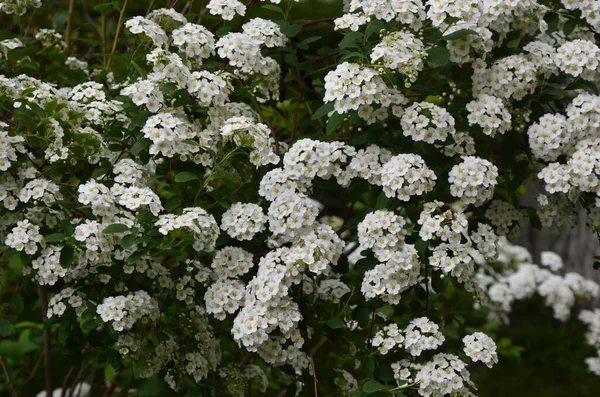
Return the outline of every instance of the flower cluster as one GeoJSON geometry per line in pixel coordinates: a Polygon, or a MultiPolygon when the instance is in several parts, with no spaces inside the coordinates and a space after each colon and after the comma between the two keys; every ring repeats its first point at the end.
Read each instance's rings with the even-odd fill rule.
{"type": "Polygon", "coordinates": [[[455,122],[454,118],[450,115],[446,109],[427,102],[415,103],[406,109],[400,120],[404,135],[409,137],[416,141],[424,141],[428,143],[433,143],[437,141],[445,141],[449,135],[453,135],[455,132],[454,126],[455,122]]]}
{"type": "Polygon", "coordinates": [[[497,167],[487,160],[473,156],[463,156],[461,163],[454,166],[449,173],[450,191],[452,195],[460,199],[466,204],[472,204],[479,206],[490,200],[493,196],[494,192],[494,188],[497,183],[498,171],[497,167]]]}
{"type": "Polygon", "coordinates": [[[463,352],[475,362],[480,361],[485,364],[490,368],[499,361],[496,352],[496,343],[488,336],[481,332],[477,332],[466,336],[462,340],[464,345],[463,352]]]}
{"type": "Polygon", "coordinates": [[[136,321],[146,318],[151,320],[155,320],[159,314],[158,306],[156,302],[146,291],[141,290],[126,296],[117,296],[105,298],[102,303],[97,306],[97,312],[104,322],[111,322],[112,327],[117,331],[121,331],[129,329],[133,326],[136,321]]]}

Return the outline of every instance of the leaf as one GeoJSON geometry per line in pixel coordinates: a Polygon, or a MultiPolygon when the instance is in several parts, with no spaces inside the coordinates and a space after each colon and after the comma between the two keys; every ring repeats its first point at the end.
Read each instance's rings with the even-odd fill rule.
{"type": "Polygon", "coordinates": [[[121,239],[120,244],[123,249],[127,249],[131,247],[134,243],[135,237],[132,235],[126,235],[121,239]]]}
{"type": "Polygon", "coordinates": [[[197,175],[190,172],[184,171],[179,173],[175,176],[174,180],[179,183],[183,183],[194,180],[198,180],[199,179],[197,175]]]}
{"type": "Polygon", "coordinates": [[[130,151],[133,155],[137,155],[141,152],[146,148],[150,146],[152,142],[150,139],[142,138],[135,142],[135,144],[131,147],[130,151]]]}
{"type": "Polygon", "coordinates": [[[11,310],[14,314],[18,314],[17,315],[22,313],[24,308],[24,300],[22,295],[20,294],[16,294],[13,299],[10,305],[11,310]]]}
{"type": "Polygon", "coordinates": [[[164,207],[166,211],[171,212],[180,206],[182,202],[182,198],[177,194],[174,194],[166,201],[164,207]]]}
{"type": "Polygon", "coordinates": [[[559,21],[559,17],[557,13],[553,12],[547,12],[543,19],[547,23],[548,27],[546,31],[546,34],[550,34],[554,32],[557,29],[559,21]]]}
{"type": "Polygon", "coordinates": [[[308,44],[315,42],[321,39],[322,36],[313,36],[300,41],[297,45],[297,47],[301,49],[308,49],[308,44]]]}
{"type": "Polygon", "coordinates": [[[387,207],[389,201],[389,198],[385,194],[384,192],[381,192],[378,197],[376,203],[375,208],[379,210],[380,209],[388,208],[387,207]]]}
{"type": "Polygon", "coordinates": [[[61,233],[55,233],[44,237],[44,241],[48,243],[59,242],[63,241],[65,238],[65,234],[61,233]]]}
{"type": "Polygon", "coordinates": [[[0,319],[0,337],[4,337],[9,336],[12,332],[12,325],[9,321],[4,319],[0,319]]]}
{"type": "Polygon", "coordinates": [[[442,39],[444,39],[448,41],[451,41],[456,40],[469,35],[478,35],[478,33],[477,32],[470,29],[461,29],[454,32],[448,34],[442,37],[442,39]]]}
{"type": "Polygon", "coordinates": [[[116,223],[110,225],[103,229],[102,233],[105,234],[112,234],[125,232],[129,230],[129,229],[126,225],[118,223],[116,223]]]}
{"type": "Polygon", "coordinates": [[[372,357],[368,357],[362,362],[361,371],[361,376],[365,378],[369,378],[373,375],[375,367],[375,361],[372,357]]]}
{"type": "Polygon", "coordinates": [[[515,39],[514,39],[507,42],[507,48],[517,48],[519,45],[521,39],[520,37],[515,39]]]}
{"type": "Polygon", "coordinates": [[[343,320],[337,317],[335,317],[328,319],[325,323],[327,324],[326,325],[333,329],[338,329],[344,327],[345,324],[344,324],[343,320]]]}
{"type": "Polygon", "coordinates": [[[64,31],[69,14],[68,10],[61,10],[54,15],[52,22],[52,26],[55,30],[60,31],[64,31]]]}
{"type": "Polygon", "coordinates": [[[442,46],[434,47],[430,49],[429,48],[427,60],[431,63],[436,65],[443,66],[448,63],[450,58],[450,54],[447,48],[442,46]]]}
{"type": "Polygon", "coordinates": [[[363,386],[363,390],[368,393],[372,393],[383,389],[384,385],[379,382],[375,380],[368,380],[363,386]]]}
{"type": "Polygon", "coordinates": [[[359,32],[349,32],[351,33],[346,34],[340,42],[339,44],[339,48],[351,48],[360,46],[355,42],[364,36],[363,35],[363,34],[359,32]]]}
{"type": "Polygon", "coordinates": [[[280,25],[280,29],[283,34],[289,37],[293,37],[297,35],[302,29],[302,26],[298,24],[290,24],[286,22],[284,24],[280,25]]]}
{"type": "Polygon", "coordinates": [[[565,35],[566,36],[570,35],[574,30],[577,25],[578,25],[578,21],[574,19],[570,19],[564,24],[563,28],[563,32],[565,35]]]}
{"type": "Polygon", "coordinates": [[[273,5],[267,4],[269,5],[264,5],[260,7],[262,8],[279,13],[280,14],[283,16],[285,16],[285,14],[283,10],[279,7],[275,5],[273,5]]]}
{"type": "Polygon", "coordinates": [[[569,95],[568,91],[560,89],[550,89],[542,92],[542,95],[546,95],[562,97],[569,97],[569,95]]]}
{"type": "Polygon", "coordinates": [[[73,262],[74,250],[73,246],[67,245],[62,248],[59,261],[60,265],[64,268],[70,267],[73,262]]]}
{"type": "Polygon", "coordinates": [[[109,170],[106,168],[100,168],[95,170],[94,170],[91,176],[93,177],[91,178],[97,179],[106,174],[109,170]]]}
{"type": "Polygon", "coordinates": [[[312,120],[316,120],[326,115],[332,111],[334,110],[334,103],[330,102],[323,105],[317,109],[314,113],[312,117],[312,120]]]}
{"type": "Polygon", "coordinates": [[[344,115],[343,115],[336,112],[332,114],[332,115],[327,121],[326,130],[326,134],[329,136],[333,135],[342,123],[344,119],[344,115]]]}

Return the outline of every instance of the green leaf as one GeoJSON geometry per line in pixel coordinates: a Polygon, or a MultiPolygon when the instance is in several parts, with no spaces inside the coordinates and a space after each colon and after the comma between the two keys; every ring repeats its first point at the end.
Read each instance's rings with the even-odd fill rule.
{"type": "Polygon", "coordinates": [[[109,171],[108,168],[101,168],[94,170],[91,176],[93,177],[91,178],[97,179],[101,177],[107,173],[109,171]]]}
{"type": "Polygon", "coordinates": [[[478,35],[478,33],[477,32],[470,29],[461,29],[454,32],[448,34],[442,37],[442,39],[444,39],[448,41],[451,41],[456,40],[469,35],[478,35]]]}
{"type": "Polygon", "coordinates": [[[0,337],[4,337],[9,336],[12,332],[12,325],[9,321],[4,319],[0,319],[0,337]]]}
{"type": "Polygon", "coordinates": [[[74,252],[74,248],[69,245],[62,247],[59,262],[61,266],[65,268],[70,267],[73,262],[74,252]]]}
{"type": "Polygon", "coordinates": [[[361,376],[365,378],[369,378],[373,375],[375,368],[375,362],[374,358],[371,357],[367,357],[362,363],[361,370],[361,376]]]}
{"type": "Polygon", "coordinates": [[[300,41],[297,45],[297,47],[300,49],[308,49],[308,44],[315,42],[321,39],[322,36],[313,36],[300,41]]]}
{"type": "Polygon", "coordinates": [[[61,233],[55,233],[44,237],[44,241],[48,243],[59,242],[63,241],[65,238],[65,234],[61,233]]]}
{"type": "Polygon", "coordinates": [[[146,148],[150,146],[152,142],[150,139],[142,138],[135,142],[135,144],[131,147],[130,151],[133,155],[137,155],[141,152],[146,148]]]}
{"type": "Polygon", "coordinates": [[[199,179],[197,175],[193,173],[185,171],[178,173],[175,177],[175,182],[182,183],[194,180],[198,180],[199,179]]]}
{"type": "Polygon", "coordinates": [[[343,115],[336,112],[332,114],[332,115],[327,121],[326,130],[326,134],[329,136],[333,135],[342,123],[344,119],[344,115],[343,115]]]}
{"type": "Polygon", "coordinates": [[[69,14],[68,10],[61,10],[54,15],[52,22],[52,26],[55,30],[60,31],[64,31],[69,14]]]}
{"type": "Polygon", "coordinates": [[[520,37],[515,39],[514,39],[507,42],[507,48],[517,48],[519,45],[521,39],[520,37]]]}
{"type": "Polygon", "coordinates": [[[376,203],[375,208],[379,210],[380,209],[388,208],[387,207],[389,201],[389,198],[385,194],[384,192],[381,192],[378,197],[376,203]]]}
{"type": "Polygon", "coordinates": [[[125,232],[129,230],[129,229],[126,225],[118,223],[116,223],[110,225],[103,229],[102,233],[105,234],[112,234],[125,232]]]}
{"type": "Polygon", "coordinates": [[[332,329],[338,329],[344,327],[344,323],[343,320],[337,317],[334,317],[329,319],[325,322],[327,326],[328,326],[332,329]]]}
{"type": "Polygon", "coordinates": [[[284,24],[280,25],[280,29],[283,34],[289,37],[293,37],[297,35],[302,29],[302,26],[298,24],[288,24],[286,21],[284,24]]]}
{"type": "Polygon", "coordinates": [[[363,386],[363,390],[368,393],[372,393],[383,389],[384,385],[379,382],[375,380],[368,380],[363,386]]]}
{"type": "Polygon", "coordinates": [[[557,29],[559,21],[559,17],[557,13],[553,12],[547,12],[543,19],[547,23],[548,27],[546,33],[546,34],[550,34],[554,32],[557,29]]]}
{"type": "Polygon", "coordinates": [[[182,202],[182,198],[178,194],[174,194],[166,201],[164,207],[167,212],[171,212],[180,206],[182,202]]]}
{"type": "Polygon", "coordinates": [[[324,116],[325,116],[330,112],[334,110],[334,103],[332,102],[328,102],[330,103],[326,103],[318,108],[314,113],[312,117],[312,120],[316,120],[324,116]]]}
{"type": "Polygon", "coordinates": [[[13,299],[10,305],[11,310],[14,314],[18,314],[17,315],[22,313],[24,308],[24,300],[22,295],[20,294],[16,294],[13,299]]]}
{"type": "Polygon", "coordinates": [[[126,235],[121,239],[120,244],[123,249],[127,249],[131,247],[134,243],[135,237],[132,235],[126,235]]]}
{"type": "Polygon", "coordinates": [[[360,46],[356,43],[356,42],[363,37],[363,34],[359,32],[351,32],[347,34],[346,34],[339,44],[339,48],[351,48],[360,46]]]}
{"type": "Polygon", "coordinates": [[[565,90],[559,89],[550,89],[542,92],[542,95],[546,95],[562,97],[569,97],[569,92],[565,90]]]}
{"type": "Polygon", "coordinates": [[[447,48],[443,46],[434,47],[430,49],[429,48],[427,60],[431,63],[436,65],[443,66],[448,63],[450,58],[450,54],[447,48]]]}
{"type": "Polygon", "coordinates": [[[280,14],[283,16],[285,16],[285,14],[283,10],[279,7],[275,5],[267,4],[269,5],[264,5],[260,7],[262,8],[279,13],[280,14]]]}
{"type": "Polygon", "coordinates": [[[86,332],[86,333],[96,329],[96,320],[95,322],[94,318],[83,323],[81,326],[82,331],[86,332]]]}
{"type": "Polygon", "coordinates": [[[563,28],[563,32],[565,35],[566,36],[570,35],[574,30],[578,24],[578,21],[575,19],[570,19],[564,24],[563,28]]]}

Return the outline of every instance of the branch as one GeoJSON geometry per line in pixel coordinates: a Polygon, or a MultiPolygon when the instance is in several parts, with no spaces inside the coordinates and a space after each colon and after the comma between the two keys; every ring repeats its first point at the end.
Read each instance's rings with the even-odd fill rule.
{"type": "MultiPolygon", "coordinates": [[[[44,326],[44,336],[43,340],[44,346],[44,378],[45,388],[47,396],[51,396],[53,391],[52,385],[51,364],[51,343],[50,330],[44,326]]],[[[42,313],[42,322],[45,326],[47,319],[47,299],[46,294],[41,285],[37,285],[37,291],[40,301],[42,313]]]]}
{"type": "Polygon", "coordinates": [[[65,41],[66,45],[64,53],[69,54],[71,46],[70,43],[70,38],[72,30],[72,23],[74,11],[74,5],[75,1],[73,0],[69,0],[69,4],[68,15],[66,30],[65,35],[65,41]]]}
{"type": "Polygon", "coordinates": [[[15,390],[11,380],[4,362],[2,358],[2,356],[0,356],[0,365],[2,366],[5,376],[6,380],[8,385],[11,390],[12,397],[17,397],[17,394],[15,390]]]}

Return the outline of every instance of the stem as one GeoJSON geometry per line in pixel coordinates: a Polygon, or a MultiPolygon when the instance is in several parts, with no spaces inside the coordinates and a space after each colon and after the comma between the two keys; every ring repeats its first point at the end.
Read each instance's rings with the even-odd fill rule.
{"type": "Polygon", "coordinates": [[[111,51],[110,57],[108,60],[107,64],[107,68],[110,67],[111,62],[114,54],[116,50],[118,39],[123,21],[123,19],[128,0],[125,0],[123,6],[120,11],[119,19],[118,20],[114,39],[111,51]]]}
{"type": "Polygon", "coordinates": [[[11,391],[11,393],[13,397],[17,397],[17,394],[15,390],[11,380],[4,362],[2,358],[2,356],[0,356],[0,365],[2,366],[7,383],[11,391]]]}
{"type": "MultiPolygon", "coordinates": [[[[45,388],[47,396],[51,396],[53,390],[52,385],[51,364],[51,356],[50,352],[51,348],[51,342],[50,331],[47,327],[44,330],[43,340],[44,346],[43,350],[44,354],[44,378],[45,388]]],[[[45,326],[47,319],[47,300],[46,293],[43,289],[39,284],[37,287],[37,291],[40,301],[42,313],[42,322],[45,326]]]]}
{"type": "Polygon", "coordinates": [[[72,23],[74,11],[75,1],[73,0],[69,0],[69,4],[68,15],[66,30],[65,35],[65,41],[66,45],[64,53],[69,55],[71,45],[70,44],[70,38],[72,30],[72,23]]]}

